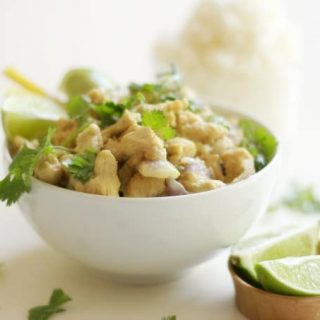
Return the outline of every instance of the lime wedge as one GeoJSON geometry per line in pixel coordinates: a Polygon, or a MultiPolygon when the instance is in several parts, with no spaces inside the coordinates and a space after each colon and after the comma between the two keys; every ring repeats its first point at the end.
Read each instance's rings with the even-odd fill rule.
{"type": "Polygon", "coordinates": [[[15,136],[19,136],[30,139],[40,138],[46,134],[49,127],[55,126],[58,119],[67,117],[65,110],[60,106],[48,99],[43,97],[31,95],[21,95],[17,96],[11,96],[6,99],[2,108],[2,121],[4,130],[7,138],[12,140],[15,136]]]}
{"type": "Polygon", "coordinates": [[[268,260],[272,260],[287,257],[296,257],[316,254],[318,249],[319,229],[319,223],[314,223],[310,225],[297,228],[298,227],[289,227],[277,230],[271,233],[267,233],[250,239],[245,240],[233,248],[231,254],[231,262],[241,273],[246,278],[256,283],[258,282],[257,274],[254,266],[259,262],[268,260]]]}
{"type": "Polygon", "coordinates": [[[320,295],[320,256],[306,256],[304,257],[293,257],[261,262],[256,265],[256,270],[259,281],[265,290],[276,293],[288,295],[305,296],[316,296],[320,295]]]}

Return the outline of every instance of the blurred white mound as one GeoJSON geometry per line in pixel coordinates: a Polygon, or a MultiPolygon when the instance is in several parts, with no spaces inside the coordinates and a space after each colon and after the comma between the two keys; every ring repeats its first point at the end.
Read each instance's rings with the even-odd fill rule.
{"type": "Polygon", "coordinates": [[[195,8],[192,16],[186,24],[181,34],[158,43],[155,53],[160,66],[173,62],[179,67],[187,84],[194,88],[205,99],[215,104],[232,107],[257,117],[269,124],[278,132],[285,132],[291,122],[290,118],[295,114],[294,109],[297,104],[299,88],[299,71],[300,53],[298,37],[295,28],[287,19],[280,0],[204,0],[195,8]]]}

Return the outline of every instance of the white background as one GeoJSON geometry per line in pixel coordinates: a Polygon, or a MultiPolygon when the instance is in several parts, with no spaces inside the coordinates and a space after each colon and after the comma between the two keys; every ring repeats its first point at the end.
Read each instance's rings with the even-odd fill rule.
{"type": "MultiPolygon", "coordinates": [[[[151,78],[152,74],[152,63],[151,49],[156,40],[164,33],[176,32],[195,4],[195,0],[65,0],[0,0],[0,69],[10,64],[50,90],[54,89],[62,73],[69,67],[83,65],[101,68],[120,81],[151,78]]],[[[58,319],[97,320],[107,319],[114,320],[155,320],[168,313],[177,313],[179,320],[204,319],[243,319],[233,307],[231,283],[224,265],[226,254],[194,271],[189,277],[176,283],[155,288],[136,288],[114,285],[100,280],[45,246],[21,217],[16,207],[7,209],[0,203],[0,261],[5,262],[5,270],[0,280],[0,319],[11,320],[25,319],[26,310],[31,306],[45,302],[53,287],[61,286],[73,296],[74,300],[67,313],[60,315],[58,319]]],[[[320,148],[320,121],[319,102],[320,80],[320,35],[319,2],[312,0],[286,0],[288,12],[292,20],[301,25],[303,45],[302,97],[297,138],[292,136],[293,155],[287,165],[298,179],[315,181],[319,178],[320,148]]]]}

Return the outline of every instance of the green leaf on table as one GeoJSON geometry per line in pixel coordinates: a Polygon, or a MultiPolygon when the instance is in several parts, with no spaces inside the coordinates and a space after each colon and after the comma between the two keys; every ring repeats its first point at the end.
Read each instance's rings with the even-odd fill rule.
{"type": "Polygon", "coordinates": [[[285,207],[290,209],[296,211],[304,213],[311,213],[320,212],[320,198],[317,194],[313,186],[301,186],[294,184],[286,195],[275,204],[270,207],[268,211],[275,211],[281,207],[285,207]]]}
{"type": "Polygon", "coordinates": [[[9,172],[5,178],[0,181],[0,200],[5,202],[9,206],[16,202],[24,192],[30,192],[31,188],[31,182],[35,167],[38,161],[41,157],[50,154],[55,150],[51,144],[51,138],[53,134],[54,129],[49,129],[47,136],[42,140],[38,148],[32,149],[24,145],[22,149],[17,153],[9,167],[9,172]]]}
{"type": "Polygon", "coordinates": [[[256,171],[263,169],[272,159],[276,151],[278,143],[276,139],[267,129],[253,121],[248,119],[242,119],[239,124],[243,132],[243,139],[240,146],[246,147],[253,156],[255,160],[255,165],[256,171]]]}
{"type": "Polygon", "coordinates": [[[174,315],[170,315],[172,316],[166,316],[161,318],[161,320],[175,320],[178,318],[174,315]]]}
{"type": "Polygon", "coordinates": [[[151,111],[147,111],[143,112],[142,117],[142,125],[148,127],[149,127],[159,136],[164,140],[166,141],[174,137],[176,133],[174,129],[170,127],[167,119],[162,111],[157,110],[153,110],[151,111]]]}
{"type": "Polygon", "coordinates": [[[65,309],[61,308],[64,304],[72,300],[62,289],[55,289],[53,292],[47,305],[39,306],[33,308],[29,310],[28,319],[29,320],[46,320],[50,318],[51,316],[65,311],[65,309]]]}

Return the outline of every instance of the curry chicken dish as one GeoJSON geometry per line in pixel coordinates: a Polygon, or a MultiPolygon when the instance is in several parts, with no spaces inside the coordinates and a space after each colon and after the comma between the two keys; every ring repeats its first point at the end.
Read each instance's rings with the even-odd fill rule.
{"type": "Polygon", "coordinates": [[[69,99],[63,106],[67,115],[57,120],[54,128],[50,127],[46,136],[41,139],[29,139],[19,136],[15,136],[8,140],[9,148],[14,160],[23,157],[23,153],[37,153],[31,175],[47,183],[80,192],[115,197],[152,197],[185,195],[222,188],[247,178],[265,166],[273,156],[275,140],[267,131],[250,120],[224,117],[205,104],[199,101],[189,90],[182,86],[179,75],[174,71],[159,75],[155,83],[131,84],[125,88],[115,86],[111,88],[91,87],[88,92],[76,95],[65,92],[69,99]]]}

